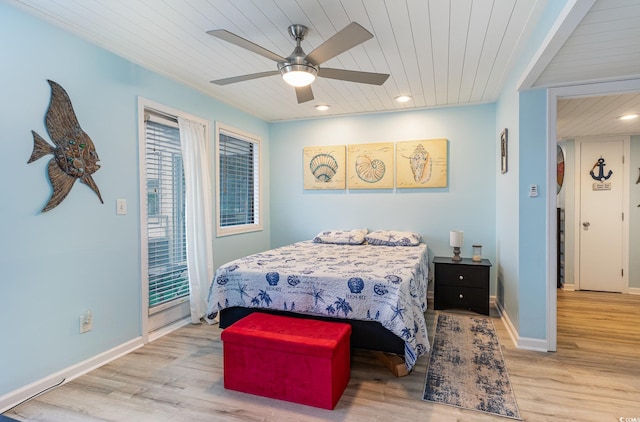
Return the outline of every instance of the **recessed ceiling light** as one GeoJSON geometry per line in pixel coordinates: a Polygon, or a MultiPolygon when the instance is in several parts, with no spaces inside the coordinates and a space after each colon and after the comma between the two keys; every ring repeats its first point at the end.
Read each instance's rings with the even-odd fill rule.
{"type": "Polygon", "coordinates": [[[330,107],[329,105],[323,104],[319,104],[321,105],[316,105],[315,108],[319,111],[325,111],[329,109],[330,107]]]}
{"type": "Polygon", "coordinates": [[[637,114],[627,114],[618,117],[619,120],[632,120],[637,118],[640,116],[637,114]]]}
{"type": "Polygon", "coordinates": [[[396,97],[395,100],[396,101],[401,103],[410,101],[412,97],[408,95],[403,95],[396,97]]]}

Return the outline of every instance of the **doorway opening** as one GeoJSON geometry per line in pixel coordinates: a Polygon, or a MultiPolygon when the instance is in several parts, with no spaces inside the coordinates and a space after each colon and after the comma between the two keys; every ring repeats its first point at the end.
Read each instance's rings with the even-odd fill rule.
{"type": "MultiPolygon", "coordinates": [[[[557,169],[557,141],[560,137],[558,133],[558,101],[562,99],[595,96],[615,95],[640,92],[640,80],[623,81],[553,88],[549,88],[547,99],[548,103],[547,150],[547,162],[548,166],[547,183],[547,249],[548,253],[547,262],[547,330],[548,350],[557,350],[557,341],[557,261],[558,245],[556,241],[557,231],[557,198],[556,191],[557,169]]],[[[640,293],[640,287],[637,292],[634,289],[633,293],[640,293]]]]}

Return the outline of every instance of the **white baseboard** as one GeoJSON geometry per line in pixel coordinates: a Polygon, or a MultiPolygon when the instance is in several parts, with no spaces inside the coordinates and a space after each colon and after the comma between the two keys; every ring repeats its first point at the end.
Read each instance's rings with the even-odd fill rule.
{"type": "MultiPolygon", "coordinates": [[[[629,287],[627,293],[629,294],[636,295],[640,295],[640,288],[633,287],[629,287]]],[[[576,291],[575,286],[575,284],[564,284],[562,288],[563,290],[572,291],[576,291]]]]}
{"type": "Polygon", "coordinates": [[[548,352],[548,343],[546,339],[541,339],[521,337],[513,324],[506,311],[498,300],[495,301],[495,306],[508,332],[510,337],[516,348],[520,349],[545,352],[548,352]]]}
{"type": "Polygon", "coordinates": [[[37,395],[46,390],[58,385],[61,385],[89,372],[137,349],[144,345],[142,336],[115,347],[79,363],[64,369],[4,395],[0,397],[0,414],[37,395]]]}
{"type": "Polygon", "coordinates": [[[513,343],[517,348],[518,344],[517,338],[518,336],[517,331],[511,321],[508,315],[500,302],[496,300],[495,305],[496,309],[502,320],[513,343]]]}

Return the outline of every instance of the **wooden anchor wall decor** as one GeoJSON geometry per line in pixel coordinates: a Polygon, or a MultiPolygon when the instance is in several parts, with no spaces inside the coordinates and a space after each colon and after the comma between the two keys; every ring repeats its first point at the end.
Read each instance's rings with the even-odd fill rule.
{"type": "Polygon", "coordinates": [[[100,168],[99,158],[92,140],[81,128],[75,114],[69,97],[65,90],[54,81],[47,80],[52,90],[50,103],[45,116],[45,123],[48,134],[55,145],[54,148],[33,130],[34,145],[32,154],[27,163],[33,162],[46,155],[53,154],[53,158],[48,163],[48,176],[54,191],[42,212],[49,211],[61,203],[69,193],[75,181],[79,179],[83,183],[90,187],[97,195],[101,203],[104,203],[99,190],[91,175],[100,168]]]}
{"type": "Polygon", "coordinates": [[[604,173],[605,159],[601,157],[596,161],[590,172],[591,177],[595,180],[603,182],[605,180],[609,179],[613,173],[610,169],[605,177],[604,173]],[[594,171],[598,166],[599,170],[599,171],[598,175],[595,175],[594,171]]]}

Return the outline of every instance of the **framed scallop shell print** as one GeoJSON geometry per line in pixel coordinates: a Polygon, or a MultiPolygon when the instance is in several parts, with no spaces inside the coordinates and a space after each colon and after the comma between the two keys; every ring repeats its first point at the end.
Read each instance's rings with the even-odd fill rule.
{"type": "Polygon", "coordinates": [[[345,145],[337,145],[333,146],[323,146],[305,147],[303,152],[304,170],[304,189],[345,189],[346,185],[345,150],[345,145]]]}
{"type": "Polygon", "coordinates": [[[448,169],[448,160],[447,156],[448,142],[446,139],[436,139],[432,140],[408,141],[396,142],[396,187],[401,188],[425,188],[446,187],[448,179],[447,173],[448,169]]]}
{"type": "Polygon", "coordinates": [[[357,144],[348,146],[347,165],[347,180],[349,189],[374,189],[393,188],[394,180],[393,160],[394,148],[393,143],[387,143],[357,144]]]}

